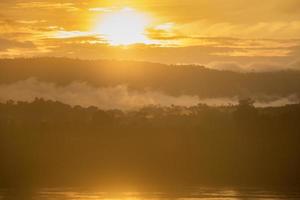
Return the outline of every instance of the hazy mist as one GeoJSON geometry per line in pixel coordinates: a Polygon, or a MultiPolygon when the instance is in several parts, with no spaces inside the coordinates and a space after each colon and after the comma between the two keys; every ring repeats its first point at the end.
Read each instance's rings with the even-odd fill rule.
{"type": "MultiPolygon", "coordinates": [[[[9,100],[20,101],[26,101],[31,102],[36,98],[43,98],[47,100],[59,101],[71,105],[79,105],[84,107],[95,106],[101,109],[116,109],[127,110],[138,109],[150,105],[169,106],[173,105],[182,106],[194,106],[200,103],[215,106],[229,105],[230,104],[235,105],[239,102],[239,97],[207,98],[201,98],[196,95],[185,95],[175,96],[167,94],[165,92],[148,89],[141,91],[137,91],[130,89],[125,85],[121,85],[109,87],[96,87],[84,82],[76,81],[64,86],[58,85],[52,82],[48,82],[40,81],[35,78],[30,78],[28,79],[9,84],[0,84],[0,101],[4,102],[9,100]]],[[[257,101],[255,105],[260,107],[273,106],[280,106],[288,104],[298,103],[299,99],[297,95],[290,95],[286,97],[266,96],[259,95],[256,99],[257,101]]]]}

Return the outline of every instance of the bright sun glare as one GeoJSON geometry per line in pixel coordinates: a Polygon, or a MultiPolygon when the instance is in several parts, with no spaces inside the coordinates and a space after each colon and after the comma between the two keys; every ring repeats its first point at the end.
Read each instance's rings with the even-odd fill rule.
{"type": "Polygon", "coordinates": [[[146,15],[135,10],[131,8],[124,8],[114,12],[107,13],[102,16],[100,21],[97,25],[95,31],[100,34],[112,45],[129,45],[138,43],[142,43],[146,44],[150,42],[148,38],[147,38],[145,34],[145,30],[149,24],[149,19],[146,15]]]}

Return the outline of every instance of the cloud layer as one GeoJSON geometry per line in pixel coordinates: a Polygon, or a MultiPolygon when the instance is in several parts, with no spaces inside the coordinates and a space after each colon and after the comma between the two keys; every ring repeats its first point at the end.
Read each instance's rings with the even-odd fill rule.
{"type": "MultiPolygon", "coordinates": [[[[167,63],[187,63],[208,64],[214,62],[239,63],[242,67],[259,67],[257,63],[263,63],[270,68],[277,70],[277,68],[284,69],[292,62],[298,59],[300,55],[300,23],[299,0],[253,0],[248,3],[238,0],[227,0],[225,5],[223,0],[203,0],[199,1],[191,0],[182,1],[178,0],[154,0],[150,1],[142,0],[126,0],[122,1],[116,0],[86,0],[82,1],[68,0],[46,0],[42,1],[26,0],[1,0],[0,5],[2,9],[0,16],[0,58],[15,57],[55,56],[88,59],[117,59],[138,60],[167,63]],[[118,47],[111,47],[103,36],[92,31],[106,14],[127,7],[131,7],[154,18],[145,32],[146,36],[157,45],[139,45],[122,48],[118,47]]],[[[231,66],[227,67],[237,70],[235,66],[231,66]]]]}

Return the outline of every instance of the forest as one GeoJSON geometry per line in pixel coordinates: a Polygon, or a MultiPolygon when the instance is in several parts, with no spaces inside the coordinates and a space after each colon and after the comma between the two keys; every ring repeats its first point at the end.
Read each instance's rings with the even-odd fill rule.
{"type": "Polygon", "coordinates": [[[58,102],[37,98],[32,102],[16,102],[11,100],[0,104],[0,185],[7,187],[42,186],[68,186],[124,184],[155,185],[173,185],[194,186],[203,184],[222,185],[299,185],[300,181],[300,104],[289,105],[278,107],[257,108],[253,106],[254,101],[250,99],[243,99],[236,105],[213,107],[202,104],[190,107],[171,106],[163,107],[156,105],[148,106],[138,110],[127,111],[115,110],[101,110],[96,107],[90,107],[72,106],[58,102]]]}

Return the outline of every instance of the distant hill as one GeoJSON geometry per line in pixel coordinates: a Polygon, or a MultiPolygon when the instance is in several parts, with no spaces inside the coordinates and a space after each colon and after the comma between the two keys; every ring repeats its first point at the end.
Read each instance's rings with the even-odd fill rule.
{"type": "Polygon", "coordinates": [[[0,84],[9,83],[26,79],[30,77],[35,77],[39,80],[53,82],[64,85],[74,81],[84,81],[96,86],[113,86],[121,84],[126,84],[129,88],[138,90],[151,89],[162,91],[172,95],[179,95],[183,94],[190,95],[197,95],[202,98],[210,98],[240,96],[243,97],[264,95],[269,96],[277,96],[300,95],[300,71],[294,71],[269,72],[257,73],[253,72],[249,73],[242,73],[226,71],[221,71],[209,69],[202,66],[190,65],[166,65],[155,63],[123,61],[107,60],[99,60],[95,61],[81,60],[62,58],[31,58],[29,59],[0,59],[0,84]]]}

